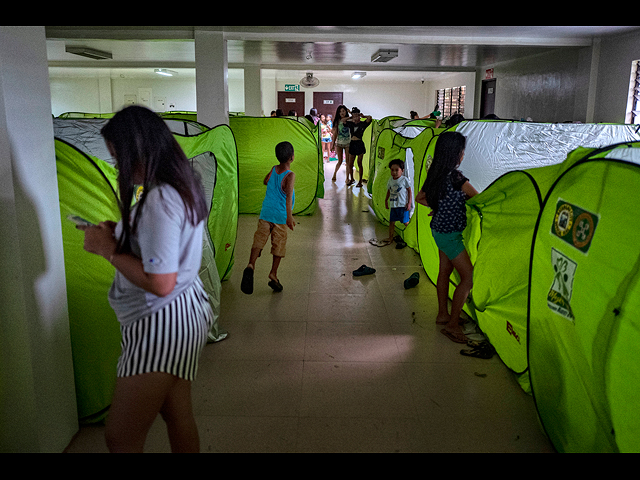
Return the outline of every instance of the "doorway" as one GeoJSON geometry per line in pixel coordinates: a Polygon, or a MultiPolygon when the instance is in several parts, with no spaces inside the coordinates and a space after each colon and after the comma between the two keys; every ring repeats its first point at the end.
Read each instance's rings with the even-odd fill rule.
{"type": "Polygon", "coordinates": [[[296,112],[296,116],[305,116],[305,92],[288,92],[278,91],[278,109],[282,110],[285,116],[289,115],[289,112],[293,110],[296,112]]]}
{"type": "Polygon", "coordinates": [[[329,115],[335,117],[337,107],[343,104],[343,92],[313,92],[313,107],[317,109],[319,116],[323,114],[326,116],[329,115]]]}
{"type": "Polygon", "coordinates": [[[495,101],[495,97],[496,79],[491,79],[482,81],[481,103],[480,114],[480,118],[484,118],[485,116],[490,114],[494,114],[495,101]]]}

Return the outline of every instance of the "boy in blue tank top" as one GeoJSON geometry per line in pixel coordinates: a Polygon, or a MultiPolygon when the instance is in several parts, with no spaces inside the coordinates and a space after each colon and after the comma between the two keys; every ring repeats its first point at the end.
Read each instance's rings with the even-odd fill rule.
{"type": "Polygon", "coordinates": [[[246,294],[253,294],[253,281],[256,261],[270,236],[271,238],[271,253],[273,257],[272,268],[270,272],[268,285],[276,292],[281,292],[283,288],[277,277],[277,272],[281,259],[285,256],[287,235],[287,228],[294,230],[294,222],[292,213],[295,200],[294,186],[295,175],[290,169],[291,164],[294,160],[294,149],[290,142],[281,142],[276,146],[275,151],[279,164],[273,167],[263,180],[267,188],[261,211],[248,265],[244,270],[241,285],[241,291],[246,294]]]}

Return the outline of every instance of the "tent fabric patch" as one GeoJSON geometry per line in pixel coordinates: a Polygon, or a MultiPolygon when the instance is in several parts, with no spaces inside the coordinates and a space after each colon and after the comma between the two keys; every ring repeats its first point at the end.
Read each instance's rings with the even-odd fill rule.
{"type": "Polygon", "coordinates": [[[547,304],[551,310],[568,319],[573,321],[574,317],[570,303],[573,290],[573,283],[577,267],[577,263],[572,260],[557,250],[552,247],[551,258],[553,268],[555,273],[552,285],[547,296],[547,304]]]}
{"type": "Polygon", "coordinates": [[[559,198],[556,207],[556,212],[551,229],[551,233],[570,245],[584,253],[588,253],[598,222],[598,216],[559,198]]]}

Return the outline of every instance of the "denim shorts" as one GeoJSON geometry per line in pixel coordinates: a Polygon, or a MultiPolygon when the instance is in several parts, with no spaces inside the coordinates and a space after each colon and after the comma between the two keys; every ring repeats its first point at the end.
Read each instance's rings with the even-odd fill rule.
{"type": "Polygon", "coordinates": [[[455,232],[443,234],[432,230],[432,232],[435,242],[438,247],[450,260],[454,259],[465,250],[465,245],[464,247],[462,232],[455,232]]]}
{"type": "Polygon", "coordinates": [[[410,211],[406,211],[406,207],[399,207],[395,208],[390,208],[390,222],[399,222],[405,224],[409,223],[410,219],[410,211]]]}

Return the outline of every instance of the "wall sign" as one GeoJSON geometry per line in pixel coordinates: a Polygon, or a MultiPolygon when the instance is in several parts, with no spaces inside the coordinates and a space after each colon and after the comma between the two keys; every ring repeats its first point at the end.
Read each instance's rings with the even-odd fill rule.
{"type": "Polygon", "coordinates": [[[285,84],[285,92],[300,91],[300,85],[296,84],[285,84]]]}

